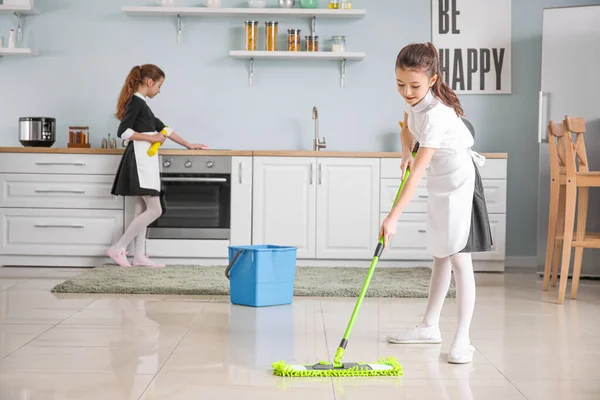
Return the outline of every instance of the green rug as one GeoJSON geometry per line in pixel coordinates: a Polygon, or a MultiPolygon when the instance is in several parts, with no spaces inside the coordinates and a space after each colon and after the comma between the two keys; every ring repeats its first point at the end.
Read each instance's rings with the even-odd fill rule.
{"type": "MultiPolygon", "coordinates": [[[[215,266],[179,266],[173,265],[160,269],[138,267],[122,268],[114,266],[97,267],[84,272],[54,287],[51,292],[70,293],[93,293],[203,295],[229,295],[229,282],[224,273],[225,267],[215,266]]],[[[368,269],[352,267],[297,267],[294,291],[294,296],[335,297],[357,297],[364,282],[368,269]]],[[[427,268],[378,268],[372,279],[366,297],[408,298],[427,298],[431,271],[427,268]]],[[[447,297],[455,297],[455,290],[452,284],[447,297]]]]}

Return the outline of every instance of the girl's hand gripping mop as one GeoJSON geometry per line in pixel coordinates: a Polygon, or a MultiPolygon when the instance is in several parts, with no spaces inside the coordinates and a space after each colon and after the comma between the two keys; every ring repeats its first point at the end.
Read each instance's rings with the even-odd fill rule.
{"type": "MultiPolygon", "coordinates": [[[[272,364],[274,374],[279,376],[292,377],[311,377],[332,376],[336,377],[351,376],[396,376],[403,375],[402,367],[395,357],[383,357],[378,362],[372,363],[355,362],[353,363],[342,363],[342,358],[345,352],[352,329],[366,293],[378,261],[383,251],[384,245],[384,240],[382,236],[379,241],[365,281],[344,335],[338,348],[333,363],[322,361],[316,364],[310,365],[288,365],[283,360],[272,364]]],[[[406,180],[410,173],[410,169],[408,167],[402,180],[395,199],[394,204],[397,202],[406,180]]],[[[416,156],[416,147],[413,153],[413,157],[416,156]]]]}

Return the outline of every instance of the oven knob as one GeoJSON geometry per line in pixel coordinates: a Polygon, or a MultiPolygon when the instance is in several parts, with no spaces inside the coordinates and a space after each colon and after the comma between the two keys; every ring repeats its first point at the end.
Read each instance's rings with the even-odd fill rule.
{"type": "Polygon", "coordinates": [[[167,160],[166,159],[163,163],[163,166],[167,168],[171,166],[171,161],[167,160]]]}
{"type": "Polygon", "coordinates": [[[192,166],[192,162],[188,160],[189,161],[186,161],[184,165],[186,168],[190,168],[192,166]]]}
{"type": "Polygon", "coordinates": [[[212,161],[208,161],[206,164],[206,165],[208,168],[212,168],[214,166],[214,162],[212,161]]]}

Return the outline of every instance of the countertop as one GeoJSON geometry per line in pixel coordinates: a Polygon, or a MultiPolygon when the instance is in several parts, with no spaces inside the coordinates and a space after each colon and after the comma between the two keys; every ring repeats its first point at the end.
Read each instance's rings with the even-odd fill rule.
{"type": "MultiPolygon", "coordinates": [[[[159,151],[159,155],[203,155],[216,156],[220,155],[233,156],[253,156],[308,157],[329,157],[352,158],[400,158],[403,153],[397,152],[364,152],[342,151],[307,151],[285,150],[199,150],[173,149],[165,149],[159,151]]],[[[124,148],[111,149],[99,148],[65,148],[23,147],[0,147],[0,153],[31,153],[54,154],[90,154],[119,155],[123,153],[124,148]]],[[[480,153],[485,157],[489,159],[508,159],[508,153],[480,153]]]]}

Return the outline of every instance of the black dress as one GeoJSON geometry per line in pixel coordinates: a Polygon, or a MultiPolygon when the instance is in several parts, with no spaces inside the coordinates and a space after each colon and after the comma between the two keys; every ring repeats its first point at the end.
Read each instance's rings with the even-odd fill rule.
{"type": "MultiPolygon", "coordinates": [[[[126,196],[156,196],[160,195],[160,190],[156,188],[148,188],[140,186],[140,178],[136,156],[134,149],[134,141],[130,140],[121,159],[114,181],[111,192],[113,195],[126,196]]],[[[144,99],[136,93],[129,101],[126,106],[125,114],[118,128],[117,134],[119,138],[129,138],[133,132],[143,133],[144,132],[160,132],[165,126],[159,119],[155,117],[144,99]]]]}

